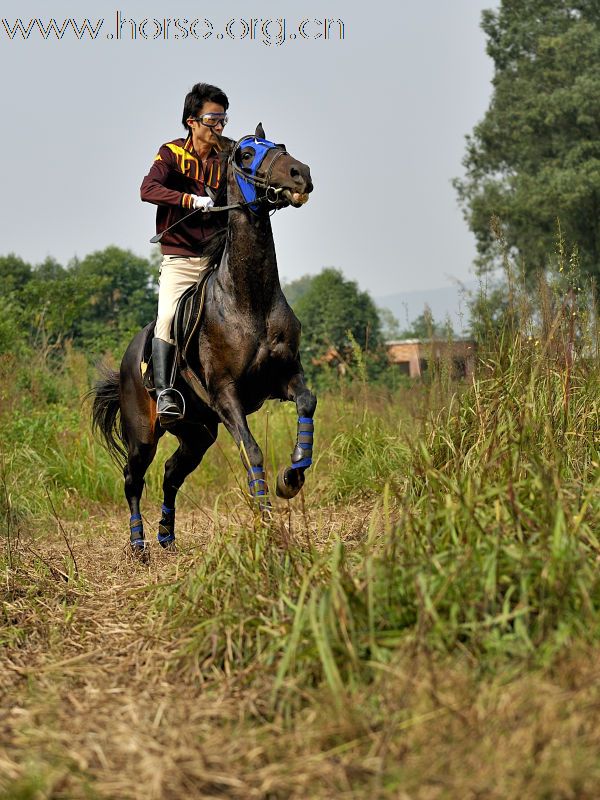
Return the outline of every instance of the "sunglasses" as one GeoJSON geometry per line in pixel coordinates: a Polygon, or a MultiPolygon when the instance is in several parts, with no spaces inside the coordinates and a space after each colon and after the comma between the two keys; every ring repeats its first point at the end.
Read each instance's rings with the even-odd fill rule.
{"type": "Polygon", "coordinates": [[[220,122],[224,128],[228,121],[228,116],[224,113],[207,113],[192,119],[198,122],[207,127],[211,128],[216,127],[220,122]]]}

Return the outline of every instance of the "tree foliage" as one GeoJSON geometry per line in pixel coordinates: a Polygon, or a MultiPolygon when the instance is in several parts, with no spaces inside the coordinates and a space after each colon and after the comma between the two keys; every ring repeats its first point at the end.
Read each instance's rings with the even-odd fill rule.
{"type": "Polygon", "coordinates": [[[86,288],[85,311],[80,320],[80,333],[87,340],[98,337],[108,345],[113,341],[119,341],[129,336],[152,320],[156,315],[157,294],[152,269],[148,260],[112,246],[86,256],[77,266],[75,272],[80,284],[86,288]]]}
{"type": "Polygon", "coordinates": [[[291,281],[286,281],[282,283],[282,289],[289,304],[294,308],[302,296],[310,289],[315,276],[310,274],[306,274],[291,281]]]}
{"type": "Polygon", "coordinates": [[[497,263],[501,249],[489,223],[493,216],[500,218],[509,251],[520,256],[528,273],[546,268],[554,247],[558,219],[568,245],[579,249],[582,269],[598,277],[600,270],[600,2],[590,0],[501,0],[499,10],[483,12],[482,27],[488,38],[487,52],[494,61],[493,97],[486,115],[467,140],[467,151],[463,162],[467,174],[454,182],[467,222],[477,238],[478,266],[484,269],[497,263]]]}
{"type": "Polygon", "coordinates": [[[325,268],[309,282],[308,286],[304,285],[294,309],[302,324],[302,359],[305,370],[312,381],[319,378],[325,379],[330,367],[337,367],[343,375],[356,359],[357,346],[364,352],[358,372],[365,368],[369,378],[376,378],[387,365],[387,359],[382,351],[383,339],[378,309],[369,294],[360,290],[356,282],[345,279],[341,271],[333,268],[325,268]]]}
{"type": "Polygon", "coordinates": [[[296,303],[295,310],[303,326],[302,337],[304,350],[313,356],[319,357],[325,354],[329,348],[334,348],[341,353],[346,352],[351,346],[348,331],[362,349],[374,349],[381,343],[380,323],[376,305],[367,292],[360,291],[356,282],[345,279],[341,271],[331,268],[326,268],[313,279],[309,288],[296,303]]]}
{"type": "Polygon", "coordinates": [[[76,346],[98,353],[108,349],[121,349],[132,334],[154,318],[156,311],[156,271],[153,262],[116,247],[111,246],[86,256],[82,261],[74,260],[66,268],[51,258],[34,267],[13,254],[0,257],[0,278],[3,284],[2,309],[2,324],[0,328],[0,353],[21,344],[59,346],[69,340],[76,346]]]}
{"type": "MultiPolygon", "coordinates": [[[[63,266],[51,257],[35,266],[12,254],[0,258],[0,274],[5,290],[0,300],[0,353],[35,348],[45,352],[60,350],[67,343],[94,356],[111,351],[118,357],[134,333],[156,316],[158,258],[146,259],[112,245],[63,266]]],[[[367,292],[360,291],[356,283],[345,279],[339,270],[329,268],[314,276],[305,276],[283,287],[303,325],[301,346],[304,364],[314,376],[319,361],[322,366],[349,365],[355,358],[357,345],[369,354],[366,360],[368,376],[377,377],[388,364],[381,348],[383,341],[381,313],[367,292]]]]}
{"type": "Polygon", "coordinates": [[[20,292],[32,277],[32,267],[13,253],[0,257],[0,279],[2,286],[2,293],[4,297],[20,292]]]}
{"type": "Polygon", "coordinates": [[[384,340],[392,340],[400,338],[402,335],[399,321],[392,311],[388,307],[378,306],[377,309],[380,321],[381,331],[384,340]]]}
{"type": "Polygon", "coordinates": [[[445,339],[452,338],[454,334],[453,327],[450,319],[448,317],[445,322],[441,323],[435,320],[430,307],[426,304],[423,312],[410,323],[410,327],[402,331],[399,338],[413,338],[422,340],[433,339],[445,339]]]}

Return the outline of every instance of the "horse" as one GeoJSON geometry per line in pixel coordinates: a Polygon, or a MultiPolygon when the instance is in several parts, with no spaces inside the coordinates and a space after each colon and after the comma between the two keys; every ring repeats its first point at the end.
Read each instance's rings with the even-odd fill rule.
{"type": "Polygon", "coordinates": [[[199,466],[203,456],[216,439],[219,424],[223,424],[236,443],[248,477],[249,496],[263,517],[269,517],[271,507],[262,453],[248,426],[247,416],[260,408],[267,399],[295,402],[298,416],[296,440],[290,464],[278,470],[276,495],[289,500],[298,494],[305,482],[305,472],[312,464],[316,396],[307,386],[299,353],[301,326],[281,290],[269,211],[304,204],[313,188],[309,167],[291,156],[283,145],[268,141],[260,122],[254,134],[235,141],[219,136],[222,157],[226,160],[226,199],[227,227],[220,247],[215,248],[214,267],[206,282],[203,312],[189,348],[201,386],[190,385],[179,373],[174,384],[186,403],[183,420],[164,426],[157,417],[155,398],[144,383],[141,367],[154,322],[135,335],[124,353],[119,372],[107,370],[92,391],[92,425],[113,457],[123,466],[125,496],[130,509],[130,546],[137,556],[148,548],[140,508],[145,473],[154,459],[159,439],[167,431],[178,439],[179,446],[164,466],[162,518],[158,527],[158,543],[165,548],[174,548],[176,496],[186,477],[199,466]]]}

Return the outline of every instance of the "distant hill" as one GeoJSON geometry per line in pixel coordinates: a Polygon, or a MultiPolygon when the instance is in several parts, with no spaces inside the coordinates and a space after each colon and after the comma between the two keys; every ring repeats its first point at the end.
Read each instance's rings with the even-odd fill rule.
{"type": "Polygon", "coordinates": [[[469,323],[469,312],[467,303],[468,293],[477,289],[479,285],[478,280],[468,280],[462,286],[454,285],[433,289],[398,293],[374,298],[378,306],[390,309],[400,323],[400,329],[410,328],[410,323],[423,313],[426,304],[430,307],[435,322],[442,323],[449,316],[454,330],[456,334],[466,333],[469,323]]]}

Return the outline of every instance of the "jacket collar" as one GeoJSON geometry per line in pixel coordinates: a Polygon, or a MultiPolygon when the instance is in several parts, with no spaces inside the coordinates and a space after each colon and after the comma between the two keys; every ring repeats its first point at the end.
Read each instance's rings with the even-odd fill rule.
{"type": "MultiPolygon", "coordinates": [[[[183,146],[183,148],[193,156],[200,161],[202,161],[201,157],[195,152],[193,145],[192,136],[188,135],[183,146]]],[[[218,152],[213,145],[207,157],[207,159],[215,157],[218,155],[218,152]]]]}

